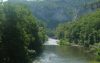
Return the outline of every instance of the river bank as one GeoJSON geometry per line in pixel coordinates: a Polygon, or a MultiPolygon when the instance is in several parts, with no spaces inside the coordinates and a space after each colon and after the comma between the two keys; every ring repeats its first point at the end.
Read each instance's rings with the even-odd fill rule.
{"type": "Polygon", "coordinates": [[[58,44],[61,46],[69,46],[83,49],[84,51],[85,49],[85,53],[88,54],[92,56],[94,61],[89,63],[94,63],[92,62],[96,63],[100,63],[100,43],[97,43],[93,45],[91,45],[88,47],[87,47],[83,45],[72,43],[67,42],[67,40],[60,40],[58,44]]]}

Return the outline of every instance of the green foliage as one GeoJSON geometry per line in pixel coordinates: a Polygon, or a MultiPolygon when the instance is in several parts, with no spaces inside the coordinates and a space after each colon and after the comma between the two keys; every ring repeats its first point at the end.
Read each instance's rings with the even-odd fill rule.
{"type": "Polygon", "coordinates": [[[25,4],[29,7],[29,10],[30,8],[33,14],[34,15],[39,19],[41,19],[43,23],[44,21],[46,23],[48,28],[53,29],[60,23],[71,20],[75,18],[74,16],[78,17],[79,16],[87,13],[88,12],[94,11],[89,7],[90,8],[86,8],[89,3],[93,3],[97,1],[98,0],[54,0],[56,1],[52,0],[45,0],[41,2],[39,0],[35,1],[31,2],[33,1],[14,0],[15,1],[11,0],[8,0],[8,2],[10,2],[14,4],[18,3],[25,4]],[[86,7],[83,6],[86,5],[86,7]]]}
{"type": "Polygon", "coordinates": [[[70,44],[67,39],[60,39],[60,42],[57,44],[64,45],[70,45],[70,44]]]}
{"type": "Polygon", "coordinates": [[[99,28],[100,24],[100,10],[97,10],[96,12],[86,16],[82,17],[76,21],[72,22],[73,23],[68,23],[63,25],[63,24],[57,28],[58,33],[57,31],[58,37],[58,38],[62,39],[60,38],[66,38],[70,41],[68,42],[79,44],[84,44],[84,46],[89,46],[89,44],[94,45],[92,44],[100,42],[100,34],[99,36],[100,32],[100,26],[99,28]]]}
{"type": "Polygon", "coordinates": [[[47,35],[50,37],[55,37],[55,30],[53,29],[48,29],[50,28],[46,29],[47,35]]]}
{"type": "Polygon", "coordinates": [[[59,24],[57,28],[56,27],[56,32],[55,33],[58,39],[60,39],[67,38],[69,33],[69,27],[71,23],[72,22],[68,22],[64,24],[59,24]]]}
{"type": "Polygon", "coordinates": [[[89,47],[94,46],[90,49],[96,50],[92,53],[96,53],[97,55],[97,57],[100,61],[100,44],[99,46],[100,40],[100,9],[98,9],[98,10],[93,13],[92,13],[88,15],[83,16],[78,19],[75,21],[70,22],[66,24],[62,24],[57,27],[56,32],[56,36],[61,40],[61,44],[66,44],[67,42],[76,44],[81,45],[87,47],[89,47]],[[69,41],[66,41],[67,40],[69,41]]]}
{"type": "Polygon", "coordinates": [[[36,21],[37,21],[32,15],[26,7],[25,5],[19,5],[15,4],[17,5],[9,4],[3,4],[5,5],[0,5],[0,63],[28,63],[30,59],[30,54],[29,50],[34,50],[37,54],[40,50],[42,45],[43,40],[44,42],[45,40],[44,34],[45,36],[44,29],[39,27],[38,28],[36,21]]]}
{"type": "Polygon", "coordinates": [[[99,62],[100,60],[100,43],[96,43],[93,45],[91,45],[90,50],[92,53],[93,51],[96,56],[96,58],[99,62]]]}
{"type": "Polygon", "coordinates": [[[38,21],[37,20],[37,24],[39,29],[38,31],[40,32],[38,32],[40,39],[40,40],[42,43],[43,44],[47,39],[48,41],[48,38],[46,32],[46,24],[44,22],[38,21]]]}

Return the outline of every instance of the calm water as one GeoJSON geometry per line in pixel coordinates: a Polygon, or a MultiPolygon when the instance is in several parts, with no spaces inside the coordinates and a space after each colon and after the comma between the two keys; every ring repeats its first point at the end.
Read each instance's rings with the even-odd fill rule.
{"type": "Polygon", "coordinates": [[[90,63],[90,59],[87,58],[89,58],[88,54],[84,53],[84,50],[81,48],[66,46],[68,47],[62,46],[64,47],[59,46],[56,44],[54,45],[44,45],[44,50],[42,54],[38,57],[36,59],[33,63],[90,63]]]}

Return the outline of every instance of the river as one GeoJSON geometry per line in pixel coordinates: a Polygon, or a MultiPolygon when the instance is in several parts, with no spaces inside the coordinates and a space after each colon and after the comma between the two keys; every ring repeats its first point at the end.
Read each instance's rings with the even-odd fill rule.
{"type": "Polygon", "coordinates": [[[85,53],[83,49],[75,47],[67,46],[60,46],[56,43],[60,40],[58,40],[50,38],[49,39],[44,45],[44,49],[42,54],[38,57],[37,57],[35,61],[32,62],[35,63],[91,63],[90,60],[91,62],[91,58],[89,58],[88,54],[85,53]]]}

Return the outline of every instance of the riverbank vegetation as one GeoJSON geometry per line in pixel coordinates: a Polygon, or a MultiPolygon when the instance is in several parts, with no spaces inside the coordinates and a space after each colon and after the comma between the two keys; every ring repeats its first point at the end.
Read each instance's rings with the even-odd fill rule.
{"type": "Polygon", "coordinates": [[[98,61],[99,60],[100,62],[100,9],[98,9],[98,10],[90,14],[80,17],[80,18],[70,22],[63,24],[61,24],[57,27],[56,32],[56,36],[61,40],[60,44],[62,45],[66,44],[64,45],[68,44],[67,45],[71,44],[78,45],[89,48],[91,50],[88,52],[92,52],[96,57],[98,61]]]}
{"type": "Polygon", "coordinates": [[[44,27],[37,23],[38,19],[37,21],[36,19],[28,9],[25,5],[15,4],[17,5],[10,4],[4,3],[6,4],[0,4],[0,63],[29,63],[31,61],[31,57],[35,57],[33,56],[37,54],[41,51],[43,42],[47,39],[44,38],[46,38],[45,31],[44,27]]]}

